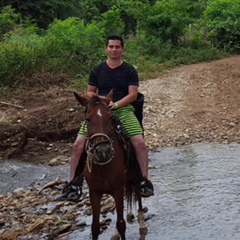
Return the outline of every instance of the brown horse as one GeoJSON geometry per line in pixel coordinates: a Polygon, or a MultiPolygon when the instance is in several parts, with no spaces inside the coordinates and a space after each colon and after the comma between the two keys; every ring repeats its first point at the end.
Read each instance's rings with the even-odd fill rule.
{"type": "Polygon", "coordinates": [[[89,193],[92,209],[92,239],[97,240],[100,233],[100,202],[103,194],[108,194],[112,196],[115,201],[117,217],[116,228],[117,230],[112,239],[120,239],[125,240],[126,224],[124,218],[124,196],[126,196],[128,207],[132,208],[132,204],[136,201],[138,202],[138,220],[140,223],[140,229],[141,239],[145,239],[147,232],[147,227],[145,227],[141,196],[139,192],[140,186],[140,181],[141,177],[139,173],[139,168],[136,159],[132,159],[126,151],[127,145],[116,129],[114,118],[108,105],[112,98],[112,92],[105,97],[102,97],[97,95],[89,99],[74,93],[76,98],[81,105],[86,107],[86,119],[88,126],[88,133],[86,145],[87,158],[84,173],[89,189],[89,193]]]}

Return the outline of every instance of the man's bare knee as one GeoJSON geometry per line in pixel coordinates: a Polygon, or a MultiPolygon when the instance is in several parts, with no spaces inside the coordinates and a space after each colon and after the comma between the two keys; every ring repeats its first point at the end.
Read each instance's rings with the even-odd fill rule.
{"type": "Polygon", "coordinates": [[[73,146],[73,152],[75,153],[82,152],[84,148],[86,139],[83,137],[78,137],[74,143],[73,146]]]}
{"type": "Polygon", "coordinates": [[[139,136],[135,136],[131,138],[131,142],[132,142],[134,148],[137,150],[139,149],[140,150],[146,150],[146,145],[144,140],[143,137],[139,136]]]}

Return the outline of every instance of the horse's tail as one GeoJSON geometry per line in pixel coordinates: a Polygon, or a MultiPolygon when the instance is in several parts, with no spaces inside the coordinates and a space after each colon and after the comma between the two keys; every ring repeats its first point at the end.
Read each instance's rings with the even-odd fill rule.
{"type": "Polygon", "coordinates": [[[136,181],[133,177],[126,182],[125,189],[125,193],[127,204],[127,208],[131,210],[130,211],[132,210],[133,206],[135,206],[136,202],[137,202],[140,190],[140,181],[136,181]]]}
{"type": "Polygon", "coordinates": [[[138,201],[140,194],[140,181],[141,183],[143,177],[141,172],[140,167],[136,158],[136,154],[131,142],[129,142],[130,146],[130,153],[128,157],[127,172],[127,177],[125,185],[125,194],[128,208],[132,209],[133,205],[135,205],[136,201],[138,201]]]}

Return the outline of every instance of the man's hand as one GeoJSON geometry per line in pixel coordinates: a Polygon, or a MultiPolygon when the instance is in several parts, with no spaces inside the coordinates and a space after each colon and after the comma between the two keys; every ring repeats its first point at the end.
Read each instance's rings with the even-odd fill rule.
{"type": "Polygon", "coordinates": [[[111,110],[115,110],[120,108],[119,104],[117,102],[113,103],[113,101],[110,101],[109,105],[108,105],[111,110]]]}
{"type": "Polygon", "coordinates": [[[108,105],[111,110],[115,110],[115,107],[113,101],[110,101],[108,105]]]}

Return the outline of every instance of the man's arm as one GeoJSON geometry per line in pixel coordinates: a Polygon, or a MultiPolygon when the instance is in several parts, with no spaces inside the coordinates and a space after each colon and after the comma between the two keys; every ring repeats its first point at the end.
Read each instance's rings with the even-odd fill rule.
{"type": "Polygon", "coordinates": [[[125,96],[125,97],[118,101],[114,103],[111,101],[109,105],[110,109],[116,109],[116,105],[113,104],[117,104],[120,108],[128,105],[135,101],[137,99],[138,91],[138,86],[132,85],[130,85],[128,89],[128,95],[125,96]]]}
{"type": "Polygon", "coordinates": [[[97,87],[96,86],[88,85],[87,88],[87,97],[91,98],[91,97],[95,96],[95,95],[97,91],[97,87]]]}

